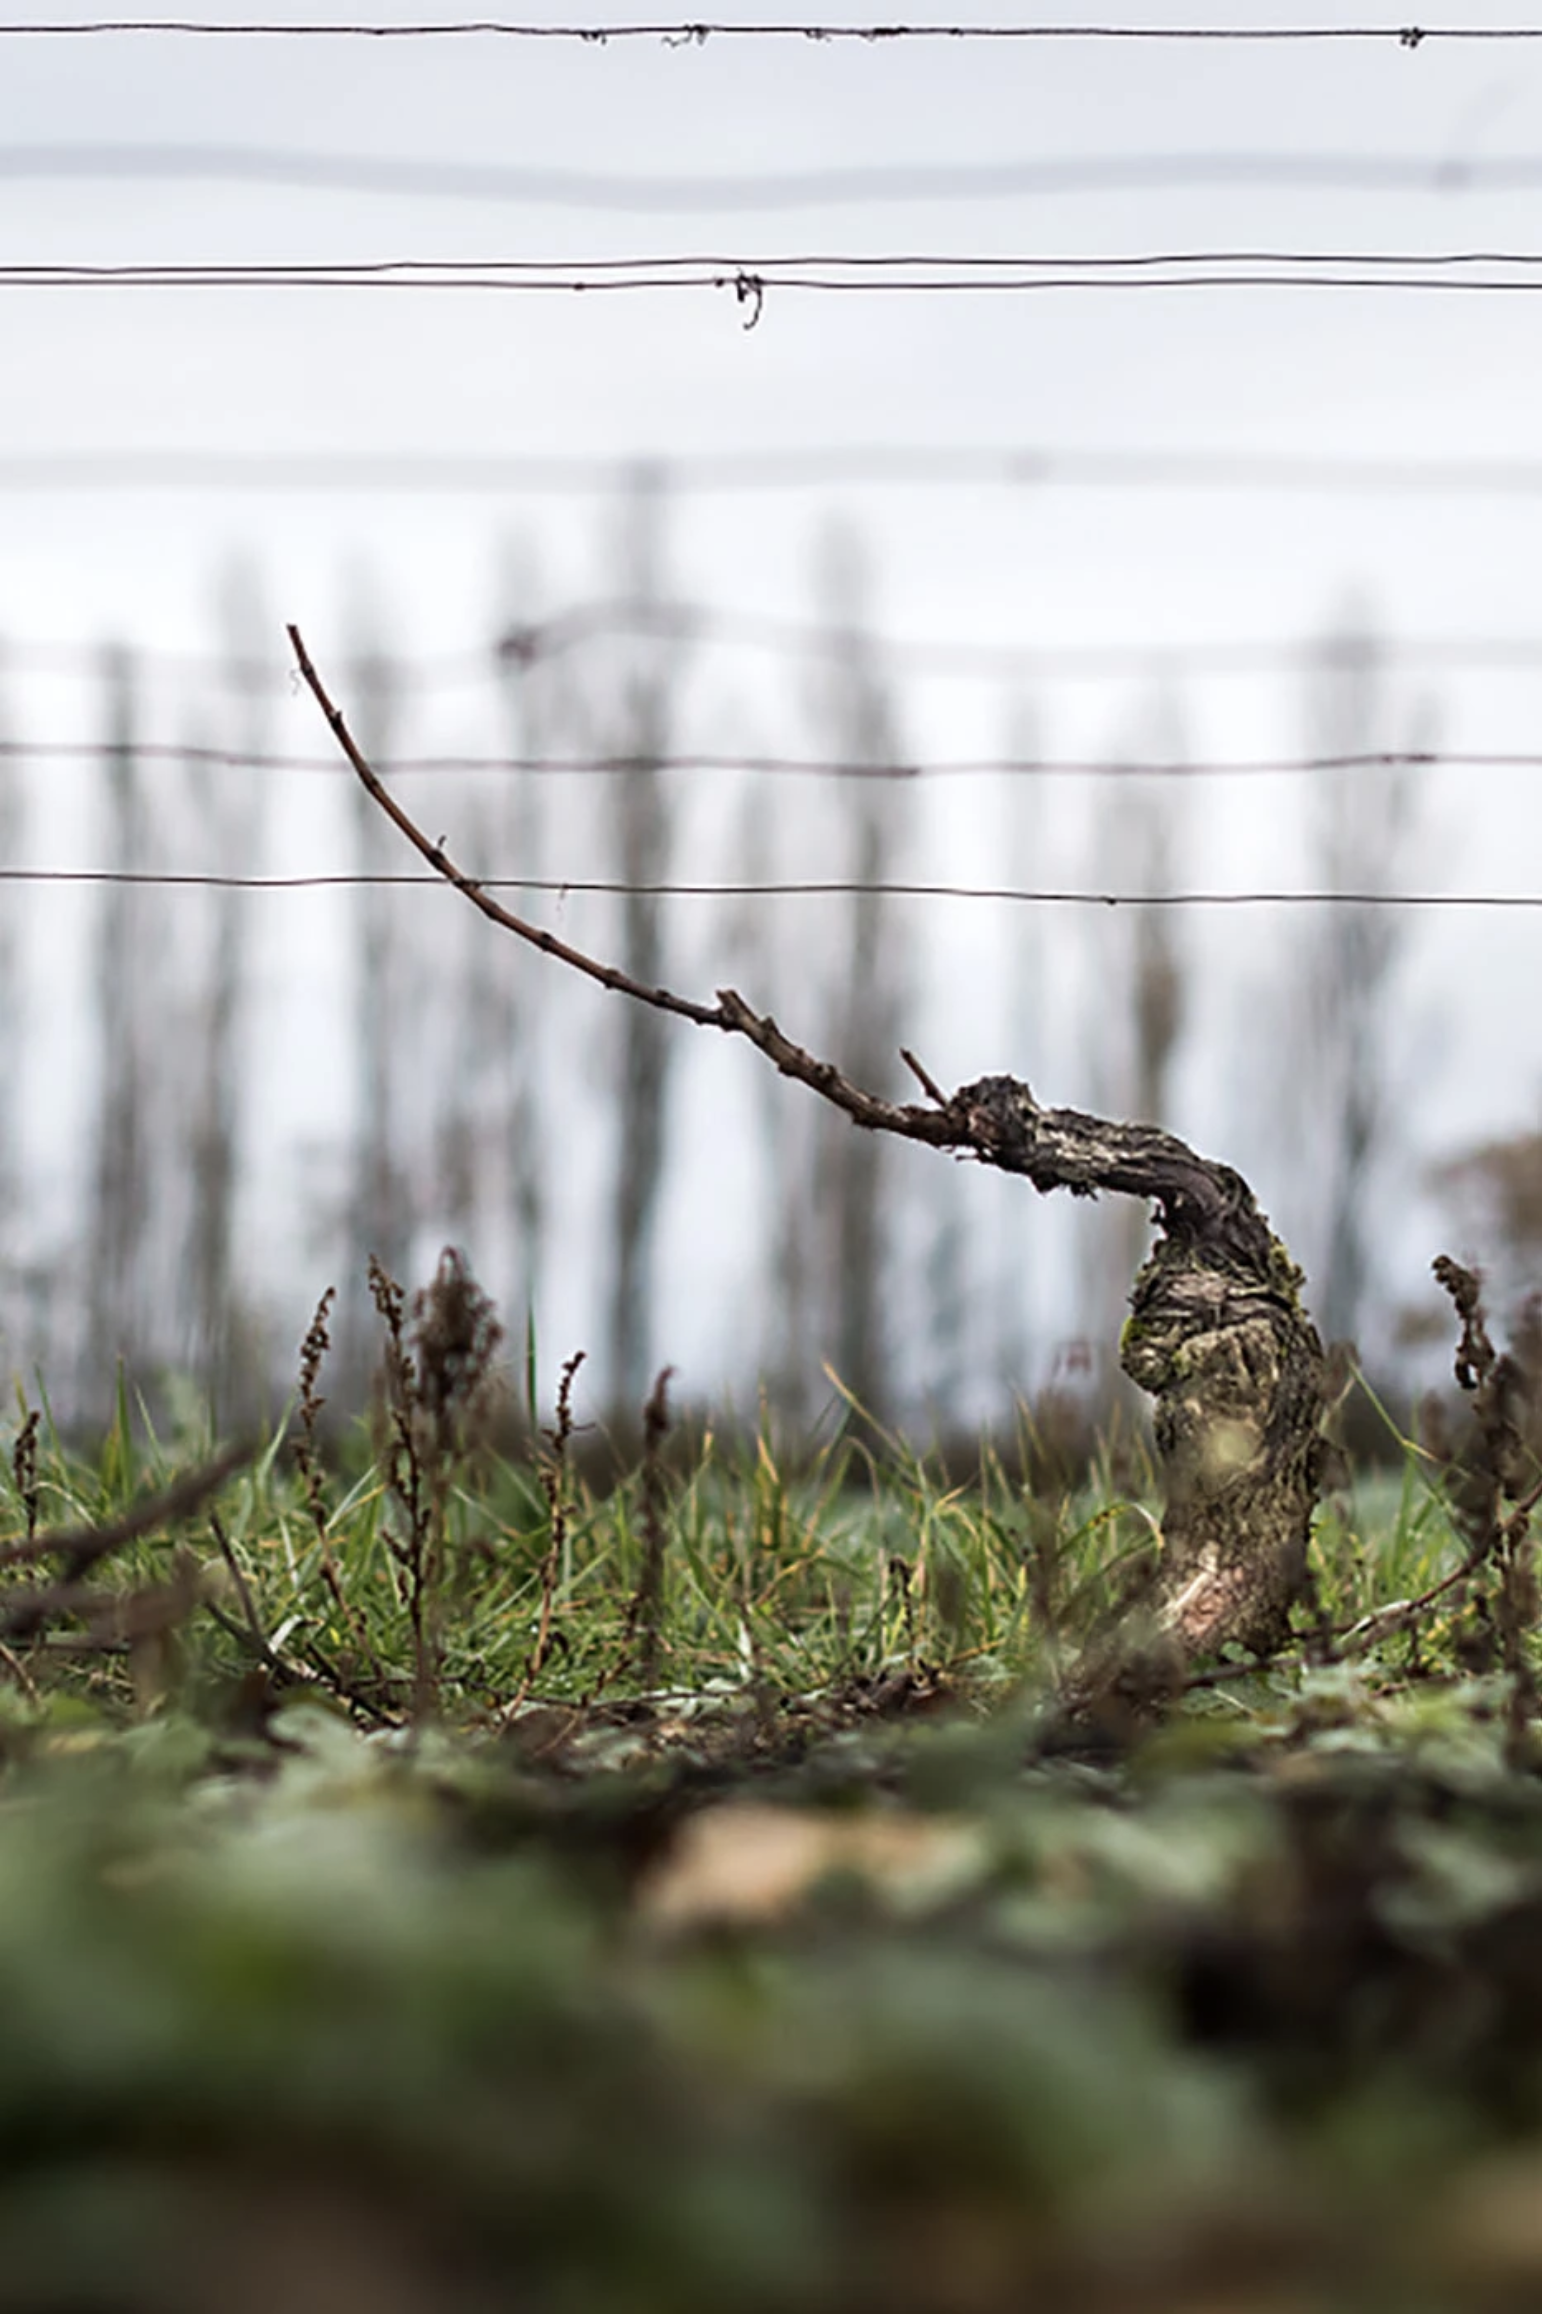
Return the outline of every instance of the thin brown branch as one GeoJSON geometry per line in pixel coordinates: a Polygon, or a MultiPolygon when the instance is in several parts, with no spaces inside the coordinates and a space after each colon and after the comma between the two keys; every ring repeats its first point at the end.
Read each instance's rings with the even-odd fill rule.
{"type": "MultiPolygon", "coordinates": [[[[1434,1604],[1481,1571],[1488,1553],[1481,1551],[1466,1557],[1461,1564],[1414,1597],[1393,1601],[1350,1620],[1328,1626],[1326,1636],[1334,1642],[1343,1661],[1357,1660],[1390,1638],[1420,1623],[1434,1604]]],[[[1314,1659],[1304,1652],[1264,1651],[1245,1662],[1227,1661],[1194,1673],[1184,1680],[1184,1693],[1222,1687],[1235,1680],[1271,1673],[1296,1673],[1312,1668],[1314,1659]]]]}
{"type": "Polygon", "coordinates": [[[916,1056],[908,1048],[901,1048],[900,1058],[915,1077],[931,1100],[944,1109],[948,1106],[948,1099],[916,1056]]]}
{"type": "MultiPolygon", "coordinates": [[[[280,1657],[265,1636],[254,1613],[243,1619],[228,1614],[213,1597],[202,1600],[203,1609],[224,1633],[247,1653],[279,1689],[331,1694],[379,1727],[399,1727],[400,1719],[384,1709],[356,1683],[350,1681],[316,1649],[311,1649],[314,1669],[299,1666],[280,1657]]],[[[233,1560],[228,1560],[232,1573],[236,1573],[233,1560]]]]}
{"type": "Polygon", "coordinates": [[[828,1062],[820,1061],[785,1035],[770,1016],[760,1016],[733,990],[721,990],[712,1006],[637,980],[509,910],[451,860],[443,845],[430,840],[391,794],[367,760],[318,675],[297,627],[291,623],[287,630],[300,673],[313,694],[341,750],[370,797],[429,865],[472,902],[491,922],[608,989],[698,1025],[745,1036],[783,1074],[809,1086],[865,1127],[890,1131],[941,1146],[965,1146],[970,1136],[952,1115],[892,1103],[861,1091],[828,1062]]]}
{"type": "Polygon", "coordinates": [[[1487,1545],[1469,1554],[1458,1567],[1410,1599],[1392,1602],[1334,1630],[1333,1637],[1342,1642],[1341,1653],[1347,1656],[1364,1654],[1390,1637],[1421,1622],[1433,1606],[1452,1591],[1479,1574],[1490,1554],[1487,1545]]]}
{"type": "Polygon", "coordinates": [[[282,1677],[293,1678],[300,1677],[283,1664],[269,1643],[250,1588],[223,1523],[217,1513],[211,1513],[210,1527],[241,1607],[244,1629],[223,1614],[212,1600],[204,1602],[209,1611],[232,1635],[240,1638],[269,1670],[282,1677]]]}
{"type": "Polygon", "coordinates": [[[83,1646],[113,1645],[166,1629],[189,1613],[198,1593],[195,1573],[180,1561],[170,1582],[121,1596],[94,1588],[82,1579],[101,1559],[154,1531],[177,1524],[197,1511],[255,1451],[251,1446],[236,1446],[106,1526],[36,1535],[0,1550],[0,1565],[14,1566],[57,1555],[63,1562],[58,1577],[51,1582],[9,1590],[0,1601],[0,1638],[34,1639],[48,1623],[62,1616],[82,1618],[92,1629],[83,1646]]]}
{"type": "Polygon", "coordinates": [[[310,1670],[296,1673],[291,1665],[284,1668],[307,1683],[324,1688],[379,1728],[399,1728],[405,1724],[401,1712],[391,1709],[381,1698],[389,1693],[390,1679],[375,1657],[368,1658],[361,1677],[353,1677],[338,1664],[313,1640],[306,1640],[304,1647],[305,1660],[310,1670]]]}
{"type": "Polygon", "coordinates": [[[607,988],[703,1025],[727,1026],[716,1007],[705,1006],[661,988],[649,988],[618,969],[597,960],[502,906],[484,887],[452,862],[443,847],[427,838],[384,785],[353,738],[342,712],[329,697],[311,660],[297,625],[286,628],[300,673],[316,699],[339,746],[367,793],[429,865],[463,893],[488,919],[607,988]]]}
{"type": "Polygon", "coordinates": [[[757,1015],[735,990],[719,990],[712,1024],[744,1036],[784,1075],[811,1088],[864,1128],[890,1132],[941,1147],[972,1147],[972,1136],[953,1102],[940,1112],[907,1104],[891,1103],[856,1086],[830,1062],[819,1060],[784,1034],[770,1015],[757,1015]]]}
{"type": "Polygon", "coordinates": [[[1025,1084],[992,1076],[946,1097],[916,1061],[905,1056],[935,1106],[894,1103],[867,1092],[788,1037],[770,1015],[760,1015],[733,989],[718,990],[714,1006],[649,986],[508,910],[421,830],[385,786],[358,745],[314,667],[297,626],[287,628],[297,665],[347,760],[369,795],[423,859],[494,923],[600,985],[685,1020],[745,1037],[784,1075],[807,1086],[866,1129],[887,1131],[934,1146],[968,1151],[984,1162],[1027,1175],[1041,1191],[1064,1186],[1084,1195],[1106,1188],[1161,1201],[1169,1223],[1180,1230],[1222,1227],[1236,1255],[1265,1254],[1270,1236],[1241,1177],[1196,1155],[1183,1142],[1156,1128],[1115,1125],[1070,1109],[1043,1109],[1025,1084]]]}
{"type": "Polygon", "coordinates": [[[12,1649],[0,1642],[0,1664],[11,1676],[29,1704],[40,1708],[42,1701],[41,1693],[26,1666],[12,1649]]]}
{"type": "Polygon", "coordinates": [[[1043,1108],[1027,1085],[1005,1075],[983,1078],[946,1097],[911,1055],[905,1057],[935,1105],[898,1104],[868,1093],[787,1036],[770,1015],[760,1015],[733,989],[720,990],[712,1006],[639,981],[503,907],[417,826],[371,767],[317,673],[296,625],[287,628],[298,668],[365,790],[424,860],[497,925],[608,989],[697,1024],[744,1036],[784,1075],[816,1091],[860,1126],[970,1153],[979,1160],[1027,1176],[1042,1193],[1061,1186],[1083,1195],[1109,1190],[1158,1201],[1166,1229],[1181,1244],[1203,1243],[1211,1256],[1245,1267],[1270,1284],[1276,1283],[1275,1241],[1244,1180],[1229,1167],[1204,1159],[1174,1136],[1158,1128],[1110,1122],[1075,1110],[1043,1108]]]}
{"type": "Polygon", "coordinates": [[[88,1650],[127,1643],[162,1632],[185,1618],[199,1599],[195,1567],[180,1564],[169,1582],[147,1586],[141,1591],[118,1594],[72,1580],[9,1591],[0,1605],[0,1634],[7,1638],[34,1639],[46,1623],[68,1615],[88,1624],[87,1636],[73,1638],[72,1645],[88,1650]]]}
{"type": "Polygon", "coordinates": [[[230,1615],[211,1597],[202,1601],[203,1610],[218,1627],[281,1685],[320,1686],[320,1682],[284,1663],[271,1649],[260,1633],[252,1629],[243,1619],[230,1615]]]}
{"type": "MultiPolygon", "coordinates": [[[[1491,1554],[1487,1543],[1466,1555],[1460,1564],[1415,1596],[1390,1602],[1358,1617],[1328,1627],[1327,1636],[1337,1643],[1343,1660],[1357,1659],[1402,1631],[1418,1625],[1441,1599],[1481,1573],[1491,1554]]],[[[1303,1653],[1264,1654],[1246,1663],[1226,1662],[1195,1674],[1185,1681],[1186,1691],[1220,1686],[1231,1680],[1274,1671],[1293,1672],[1310,1668],[1311,1658],[1303,1653]]],[[[1542,1498],[1541,1484],[1516,1508],[1522,1521],[1542,1498]]]]}

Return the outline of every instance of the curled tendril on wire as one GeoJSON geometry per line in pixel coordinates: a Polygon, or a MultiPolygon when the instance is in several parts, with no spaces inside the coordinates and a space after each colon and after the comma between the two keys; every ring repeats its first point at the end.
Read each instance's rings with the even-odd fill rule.
{"type": "Polygon", "coordinates": [[[764,305],[765,285],[762,277],[746,270],[740,270],[733,278],[732,286],[736,300],[741,308],[748,306],[750,310],[742,325],[745,331],[753,330],[761,319],[764,305]]]}

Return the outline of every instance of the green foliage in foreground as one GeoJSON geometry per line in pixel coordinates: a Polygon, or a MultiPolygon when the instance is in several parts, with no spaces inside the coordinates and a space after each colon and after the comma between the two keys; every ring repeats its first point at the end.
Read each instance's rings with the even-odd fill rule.
{"type": "Polygon", "coordinates": [[[1501,1770],[1470,1699],[1445,1724],[1352,1756],[1311,1736],[1252,1766],[1170,1750],[1111,1770],[1022,1769],[1022,1726],[859,1731],[737,1798],[675,1767],[552,1781],[507,1749],[364,1737],[308,1702],[271,1722],[266,1759],[237,1758],[177,1720],[118,1735],[26,1738],[0,1816],[0,2230],[8,2303],[66,2308],[272,2305],[308,2270],[312,2304],[401,2308],[794,2309],[1082,2307],[1497,2306],[1535,2302],[1542,2157],[1542,1794],[1501,1770]],[[818,1867],[788,1868],[787,1829],[820,1833],[818,1867]]]}
{"type": "MultiPolygon", "coordinates": [[[[900,1449],[837,1443],[794,1472],[761,1440],[660,1440],[615,1484],[582,1483],[567,1444],[500,1462],[464,1431],[393,1428],[391,1401],[352,1474],[299,1469],[274,1440],[193,1519],[114,1552],[72,1607],[9,1639],[0,1735],[0,2302],[32,2308],[530,2308],[536,2313],[995,2314],[1037,2303],[1086,2312],[1530,2306],[1542,2295],[1542,1784],[1516,1762],[1513,1693],[1480,1577],[1378,1632],[1363,1617],[1428,1590],[1462,1562],[1459,1534],[1420,1466],[1325,1508],[1317,1540],[1318,1628],[1287,1662],[1215,1667],[1155,1737],[1047,1750],[1045,1697],[1152,1537],[1150,1513],[1106,1484],[1033,1498],[989,1460],[966,1486],[900,1449]]],[[[37,1432],[4,1492],[6,1538],[110,1521],[205,1454],[197,1434],[158,1444],[126,1406],[94,1459],[37,1432]]],[[[39,1576],[15,1561],[0,1612],[39,1576]]]]}

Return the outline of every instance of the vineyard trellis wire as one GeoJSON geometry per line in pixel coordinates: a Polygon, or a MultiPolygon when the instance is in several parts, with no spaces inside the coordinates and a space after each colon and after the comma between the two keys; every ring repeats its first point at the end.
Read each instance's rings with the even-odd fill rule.
{"type": "MultiPolygon", "coordinates": [[[[723,899],[843,898],[862,895],[919,900],[1008,903],[1103,910],[1268,907],[1307,907],[1542,912],[1542,893],[1451,892],[1363,889],[1140,890],[1081,890],[882,879],[680,880],[629,881],[618,878],[479,875],[469,879],[480,890],[538,893],[561,899],[576,896],[723,899]]],[[[0,884],[66,885],[285,892],[371,888],[442,889],[444,877],[419,871],[349,871],[262,875],[142,870],[0,866],[0,884]]]]}
{"type": "MultiPolygon", "coordinates": [[[[650,774],[737,774],[844,781],[897,782],[963,777],[1198,780],[1297,777],[1376,770],[1542,770],[1542,751],[1385,749],[1350,753],[1220,760],[1123,757],[1044,758],[1003,756],[945,759],[824,759],[779,755],[738,755],[714,751],[662,752],[649,758],[650,774]]],[[[636,755],[392,755],[381,760],[393,776],[460,776],[471,775],[621,777],[637,769],[636,755]]],[[[183,742],[135,740],[137,759],[173,764],[337,777],[345,767],[328,757],[183,742]]],[[[0,762],[95,762],[103,753],[100,739],[42,740],[0,739],[0,762]]]]}
{"type": "Polygon", "coordinates": [[[1377,43],[1412,52],[1428,44],[1525,42],[1542,39],[1542,25],[1466,25],[1445,23],[1147,24],[1114,21],[1044,22],[914,20],[881,22],[725,20],[539,21],[487,16],[433,21],[246,19],[221,22],[198,18],[119,16],[64,22],[31,20],[0,26],[0,36],[23,38],[138,36],[381,41],[490,38],[603,46],[640,40],[685,49],[736,39],[882,45],[906,41],[978,43],[1107,42],[1294,45],[1377,43]]]}
{"type": "Polygon", "coordinates": [[[1542,251],[1485,249],[1411,252],[1199,249],[1086,255],[870,254],[840,253],[774,256],[697,253],[590,259],[411,259],[93,264],[64,262],[0,263],[0,290],[15,292],[243,292],[605,296],[705,290],[731,294],[754,327],[768,294],[797,291],[829,296],[1029,296],[1059,292],[1121,294],[1197,291],[1363,291],[1480,296],[1530,295],[1542,291],[1542,251]]]}
{"type": "MultiPolygon", "coordinates": [[[[513,662],[523,667],[603,634],[800,655],[839,651],[847,639],[838,628],[723,607],[661,599],[651,604],[597,601],[510,629],[479,649],[393,660],[396,681],[415,692],[493,680],[513,662]]],[[[862,640],[877,656],[931,677],[1003,675],[1064,681],[1120,676],[1211,677],[1297,671],[1321,648],[1321,634],[1280,641],[1247,639],[1209,643],[1128,642],[1039,645],[864,631],[862,640]]],[[[1400,636],[1390,633],[1376,637],[1380,657],[1416,677],[1439,671],[1531,674],[1542,668],[1542,635],[1400,636]]],[[[138,674],[223,675],[277,695],[291,690],[292,677],[277,659],[228,659],[211,653],[128,646],[138,674]]],[[[101,647],[95,643],[0,638],[0,669],[74,679],[101,664],[101,647]]]]}
{"type": "Polygon", "coordinates": [[[1523,457],[1393,457],[1257,451],[1086,449],[1033,445],[863,443],[758,451],[688,452],[647,450],[601,455],[425,450],[232,451],[219,449],[124,447],[0,452],[0,491],[220,489],[477,494],[501,490],[563,496],[615,492],[643,470],[665,491],[692,494],[858,485],[1146,490],[1308,491],[1509,497],[1542,493],[1542,461],[1523,457]]]}
{"type": "Polygon", "coordinates": [[[682,176],[386,156],[238,143],[71,141],[10,144],[0,150],[0,180],[187,182],[271,185],[294,190],[378,193],[435,199],[624,210],[628,215],[930,201],[992,201],[1030,195],[1060,197],[1112,191],[1161,192],[1216,186],[1357,192],[1420,191],[1447,196],[1542,186],[1542,159],[1527,153],[1471,156],[1279,151],[1185,151],[844,166],[682,176]]]}

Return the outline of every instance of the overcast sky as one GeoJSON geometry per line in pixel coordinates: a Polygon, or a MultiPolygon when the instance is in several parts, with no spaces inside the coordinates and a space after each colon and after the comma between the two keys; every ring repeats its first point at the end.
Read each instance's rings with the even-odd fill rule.
{"type": "MultiPolygon", "coordinates": [[[[730,290],[590,296],[456,292],[24,288],[0,285],[0,634],[17,654],[11,713],[29,730],[80,731],[92,715],[27,649],[122,635],[157,653],[208,647],[213,577],[237,548],[257,558],[277,618],[298,618],[323,663],[340,653],[348,573],[371,566],[402,645],[425,656],[480,650],[490,629],[501,542],[531,533],[559,597],[605,586],[605,512],[595,496],[527,493],[70,486],[33,463],[70,453],[668,455],[915,446],[1531,464],[1542,479],[1542,294],[1205,288],[847,297],[771,288],[753,329],[730,290]]],[[[215,40],[123,37],[0,40],[0,264],[160,264],[713,255],[751,266],[785,254],[1101,255],[1194,250],[1542,253],[1542,44],[894,43],[215,40]],[[1042,172],[971,196],[969,171],[1042,172]],[[346,163],[419,164],[396,187],[346,163]],[[1078,186],[1045,183],[1055,161],[1085,166],[1078,186]]],[[[1226,643],[1295,646],[1355,602],[1408,654],[1406,699],[1436,698],[1447,748],[1542,748],[1542,669],[1461,668],[1449,645],[1537,639],[1542,480],[1528,490],[866,484],[689,493],[675,512],[671,565],[682,592],[726,609],[809,617],[813,539],[833,508],[871,537],[880,626],[900,638],[1024,647],[1129,646],[1131,668],[1100,680],[1026,682],[1049,753],[1086,756],[1123,744],[1153,683],[1141,654],[1226,643]]],[[[1429,1064],[1426,1153],[1532,1119],[1542,1067],[1542,1011],[1532,1003],[1542,918],[1453,915],[1427,927],[1405,995],[1410,1051],[1429,1064]]],[[[1535,776],[1477,772],[1428,782],[1423,888],[1542,890],[1535,776]]],[[[1283,666],[1183,682],[1188,743],[1201,757],[1299,752],[1306,740],[1295,677],[1283,666]]],[[[1196,789],[1192,878],[1277,884],[1298,872],[1274,789],[1196,789]]],[[[924,679],[916,660],[909,725],[918,751],[969,755],[1002,746],[1006,711],[1000,677],[924,679]]],[[[1289,0],[1123,0],[1117,11],[1064,0],[1016,19],[1243,24],[1332,21],[1289,0]]],[[[949,1081],[1004,1062],[960,1018],[935,1030],[934,1068],[949,1081]]],[[[1235,1134],[1235,1096],[1198,1073],[1184,1091],[1186,1129],[1235,1134]]],[[[282,699],[276,744],[315,747],[307,702],[282,699]]],[[[1524,25],[1536,8],[1491,0],[1445,20],[1524,25]]],[[[376,21],[452,17],[431,1],[371,0],[376,21]]],[[[32,844],[63,866],[72,828],[62,807],[32,844]]],[[[85,15],[31,0],[0,22],[85,15]]],[[[625,15],[583,0],[585,22],[625,15]]]]}

